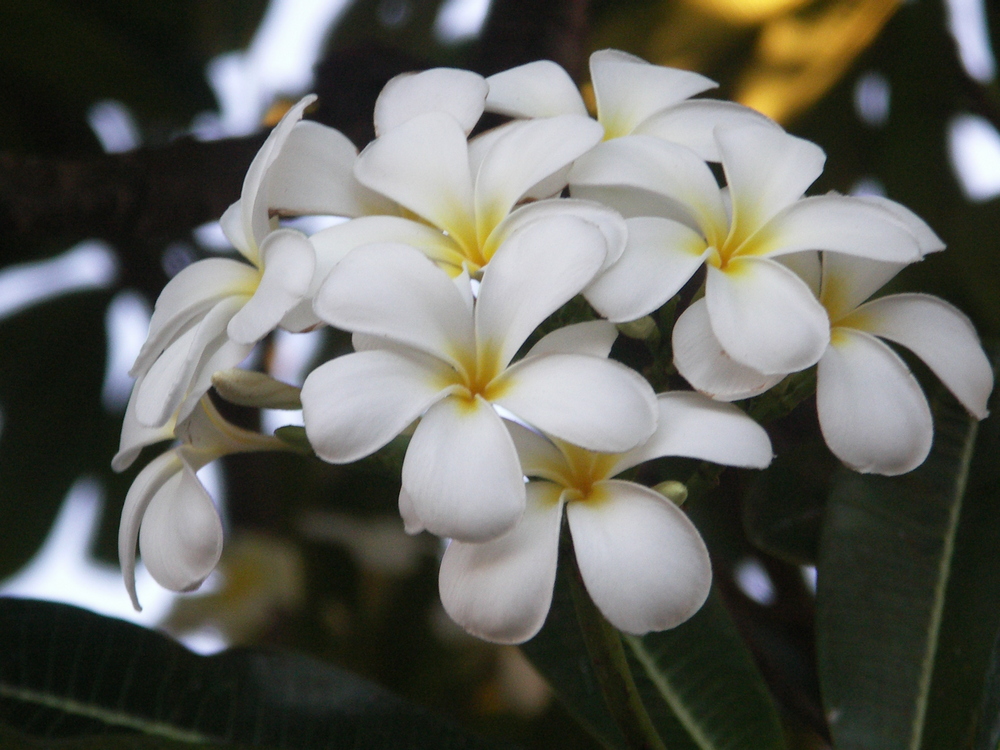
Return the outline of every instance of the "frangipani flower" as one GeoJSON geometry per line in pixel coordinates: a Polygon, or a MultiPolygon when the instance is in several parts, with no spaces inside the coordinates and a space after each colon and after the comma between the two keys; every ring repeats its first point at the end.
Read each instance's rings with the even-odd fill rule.
{"type": "Polygon", "coordinates": [[[224,213],[221,222],[226,235],[249,263],[223,258],[212,258],[193,263],[171,279],[156,302],[148,337],[130,373],[137,378],[134,416],[142,426],[159,427],[174,415],[182,422],[209,388],[213,372],[237,366],[249,353],[255,343],[279,325],[308,292],[315,265],[315,252],[307,237],[298,231],[278,228],[268,211],[268,196],[273,187],[269,170],[303,111],[316,97],[306,97],[288,112],[271,133],[249,167],[240,199],[224,213]]]}
{"type": "Polygon", "coordinates": [[[439,580],[441,599],[450,616],[472,634],[497,643],[520,643],[533,637],[541,627],[549,610],[556,573],[560,531],[564,505],[579,570],[591,598],[611,624],[622,631],[638,634],[675,627],[697,611],[709,593],[712,567],[702,539],[686,515],[673,503],[650,488],[612,477],[645,461],[664,456],[685,456],[728,465],[761,468],[770,464],[771,444],[764,430],[736,408],[690,392],[661,393],[657,399],[659,415],[657,431],[641,446],[622,454],[593,453],[558,439],[550,439],[515,424],[509,425],[525,474],[532,479],[527,486],[527,508],[521,522],[504,536],[484,543],[450,542],[442,561],[439,580]]]}
{"type": "Polygon", "coordinates": [[[517,206],[522,199],[557,194],[565,185],[565,171],[574,159],[600,141],[601,128],[587,117],[571,116],[510,124],[468,142],[463,125],[449,113],[433,111],[417,115],[383,133],[361,152],[353,170],[359,183],[399,205],[404,216],[364,216],[320,232],[311,237],[321,258],[341,258],[344,249],[379,242],[401,242],[416,247],[454,276],[465,270],[476,277],[508,236],[527,223],[556,212],[579,215],[601,226],[607,232],[613,261],[624,246],[623,224],[613,211],[581,201],[552,200],[517,206]]]}
{"type": "MultiPolygon", "coordinates": [[[[816,363],[830,341],[828,316],[806,283],[779,259],[803,251],[821,249],[893,262],[911,262],[922,257],[921,241],[910,227],[902,207],[897,211],[877,202],[831,194],[803,199],[803,192],[821,173],[825,157],[820,147],[771,126],[746,125],[716,128],[715,133],[728,186],[721,190],[706,163],[688,148],[646,136],[631,136],[602,143],[575,163],[570,176],[572,194],[608,204],[628,217],[629,240],[621,258],[585,290],[587,298],[603,316],[616,321],[632,320],[661,306],[704,264],[707,268],[704,303],[711,332],[731,361],[766,375],[793,372],[816,363]]],[[[685,328],[679,319],[674,337],[685,328]]]]}
{"type": "Polygon", "coordinates": [[[363,350],[336,358],[310,373],[301,392],[307,435],[318,456],[334,463],[347,463],[376,451],[419,417],[402,467],[402,484],[425,527],[437,535],[472,540],[490,539],[512,527],[524,509],[524,484],[514,445],[492,405],[501,406],[525,421],[562,438],[599,450],[626,450],[645,439],[655,428],[655,400],[647,381],[632,370],[599,357],[553,352],[529,356],[511,365],[515,353],[537,325],[585,286],[604,262],[606,244],[600,229],[576,217],[557,216],[527,225],[510,236],[485,270],[474,301],[467,276],[452,280],[416,249],[402,245],[368,246],[353,251],[336,266],[316,296],[316,313],[330,324],[355,333],[355,345],[363,350]]]}
{"type": "MultiPolygon", "coordinates": [[[[604,140],[635,134],[643,134],[682,144],[694,150],[706,161],[719,161],[719,152],[712,135],[713,128],[719,124],[770,123],[766,116],[734,102],[688,98],[717,86],[715,82],[697,73],[651,64],[625,52],[607,49],[592,53],[590,60],[590,70],[597,108],[597,119],[604,131],[604,140]]],[[[488,77],[489,93],[486,99],[487,110],[519,118],[551,117],[566,114],[587,115],[587,109],[579,90],[563,68],[551,61],[535,61],[488,77]]]]}
{"type": "Polygon", "coordinates": [[[206,396],[201,399],[192,412],[176,429],[180,444],[152,461],[136,477],[126,497],[119,529],[119,557],[125,584],[134,607],[140,609],[135,589],[135,562],[137,541],[145,565],[155,580],[164,587],[176,591],[188,591],[197,588],[214,568],[221,554],[223,537],[221,521],[209,495],[195,473],[209,463],[227,454],[290,449],[281,440],[241,429],[225,421],[206,396]]]}
{"type": "Polygon", "coordinates": [[[962,312],[938,297],[919,293],[897,294],[864,301],[898,272],[901,266],[828,254],[823,254],[820,299],[829,313],[832,329],[830,345],[819,361],[817,375],[817,408],[821,430],[831,451],[848,466],[860,472],[894,475],[907,472],[923,463],[932,445],[933,427],[931,414],[924,394],[904,361],[880,338],[904,346],[918,356],[976,419],[987,417],[987,401],[993,386],[993,372],[971,322],[962,312]]]}

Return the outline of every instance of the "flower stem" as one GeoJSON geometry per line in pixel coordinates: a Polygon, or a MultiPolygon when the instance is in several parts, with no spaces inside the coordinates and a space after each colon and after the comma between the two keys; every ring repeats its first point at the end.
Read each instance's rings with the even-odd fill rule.
{"type": "Polygon", "coordinates": [[[620,634],[604,617],[594,604],[585,587],[576,559],[568,526],[564,519],[561,537],[561,554],[566,564],[563,569],[568,580],[575,611],[596,679],[600,687],[610,714],[625,740],[627,747],[637,750],[667,750],[643,704],[629,667],[620,634]]]}

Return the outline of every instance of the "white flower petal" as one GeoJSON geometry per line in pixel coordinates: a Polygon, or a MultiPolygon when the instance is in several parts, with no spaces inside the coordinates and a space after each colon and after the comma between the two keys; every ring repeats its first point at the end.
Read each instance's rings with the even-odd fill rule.
{"type": "Polygon", "coordinates": [[[819,362],[817,380],[817,407],[821,431],[831,451],[847,465],[860,472],[893,475],[905,473],[920,465],[928,454],[932,443],[933,429],[931,413],[918,383],[904,363],[888,346],[869,334],[837,327],[830,347],[819,362]]]}
{"type": "Polygon", "coordinates": [[[993,387],[993,372],[972,323],[962,312],[942,299],[927,294],[899,294],[881,298],[865,304],[847,319],[843,324],[859,328],[907,347],[926,363],[971,414],[981,420],[988,415],[987,402],[993,387]]]}
{"type": "Polygon", "coordinates": [[[225,331],[229,321],[246,302],[246,297],[227,297],[214,306],[199,322],[174,341],[156,360],[142,379],[136,399],[136,416],[141,424],[152,427],[164,424],[181,403],[198,373],[200,363],[205,359],[207,351],[215,351],[226,339],[225,331]]]}
{"type": "Polygon", "coordinates": [[[734,258],[729,263],[725,272],[709,265],[706,286],[706,301],[713,331],[727,354],[737,362],[767,375],[800,371],[816,363],[828,344],[830,325],[826,312],[803,281],[789,269],[773,261],[760,258],[734,258]]]}
{"type": "Polygon", "coordinates": [[[766,375],[736,362],[727,355],[712,330],[706,303],[704,298],[692,304],[676,321],[672,335],[672,345],[675,365],[679,373],[696,389],[714,399],[725,401],[735,401],[763,393],[783,379],[784,374],[766,375]]]}
{"type": "Polygon", "coordinates": [[[522,470],[510,435],[490,403],[478,396],[471,399],[451,396],[433,405],[421,419],[410,441],[402,468],[402,483],[411,499],[415,513],[429,531],[439,536],[474,542],[495,538],[513,528],[524,512],[525,494],[522,470]]]}
{"type": "Polygon", "coordinates": [[[914,235],[923,254],[939,251],[945,249],[945,244],[936,234],[927,223],[905,206],[882,196],[868,195],[864,196],[856,196],[859,200],[874,204],[891,213],[914,235]]]}
{"type": "Polygon", "coordinates": [[[574,82],[562,67],[550,60],[540,60],[503,71],[487,78],[489,90],[486,100],[486,110],[514,117],[550,117],[563,114],[587,115],[586,107],[574,82]]]}
{"type": "Polygon", "coordinates": [[[557,481],[557,477],[565,474],[567,470],[567,463],[565,457],[556,444],[543,435],[520,424],[507,420],[505,424],[516,448],[523,472],[527,477],[542,477],[557,481]]]}
{"type": "MultiPolygon", "coordinates": [[[[243,234],[248,243],[253,243],[253,249],[257,248],[270,230],[270,222],[268,201],[269,197],[265,182],[270,167],[277,158],[293,129],[304,114],[304,110],[316,100],[316,95],[310,93],[289,109],[270,133],[251,163],[243,182],[240,200],[243,234]]],[[[257,257],[247,255],[252,262],[257,263],[257,257]]]]}
{"type": "Polygon", "coordinates": [[[483,77],[470,71],[451,68],[435,68],[416,73],[405,73],[392,78],[383,88],[376,101],[374,109],[375,132],[379,136],[415,117],[430,112],[443,112],[452,116],[467,135],[473,129],[483,112],[489,86],[483,77]]]}
{"type": "MultiPolygon", "coordinates": [[[[817,298],[820,292],[822,277],[821,253],[816,251],[808,251],[779,256],[776,260],[791,270],[804,281],[817,298]]],[[[852,256],[836,256],[849,258],[852,256]]]]}
{"type": "Polygon", "coordinates": [[[529,483],[527,509],[519,523],[505,535],[485,543],[467,543],[452,541],[448,546],[440,564],[439,589],[442,603],[449,616],[469,633],[489,641],[508,644],[521,643],[531,638],[541,629],[549,610],[556,576],[562,506],[559,500],[560,487],[546,482],[529,483]]]}
{"type": "Polygon", "coordinates": [[[719,126],[715,132],[733,205],[733,229],[743,238],[749,236],[779,212],[801,197],[822,172],[826,156],[819,146],[770,126],[746,124],[738,127],[719,126]]]}
{"type": "Polygon", "coordinates": [[[256,268],[245,263],[224,258],[211,258],[195,262],[186,267],[170,280],[160,293],[150,323],[149,333],[130,373],[135,378],[146,372],[161,353],[224,298],[236,295],[253,295],[260,275],[256,268]]]}
{"type": "Polygon", "coordinates": [[[125,585],[133,605],[137,612],[141,610],[135,590],[135,573],[136,551],[140,526],[147,508],[154,495],[161,490],[166,482],[180,473],[183,465],[176,451],[172,450],[162,454],[147,465],[135,478],[126,496],[121,516],[118,540],[119,560],[125,585]]]}
{"type": "Polygon", "coordinates": [[[522,360],[511,367],[505,375],[507,386],[495,402],[532,426],[558,438],[592,451],[617,453],[629,450],[647,439],[655,430],[657,411],[655,396],[647,381],[636,372],[615,361],[585,355],[553,354],[522,360]]]}
{"type": "Polygon", "coordinates": [[[591,280],[604,261],[607,249],[603,233],[593,224],[572,216],[553,216],[528,224],[511,236],[496,253],[483,273],[475,314],[476,339],[482,345],[497,347],[496,358],[502,366],[507,364],[527,337],[543,320],[582,290],[591,280]]]}
{"type": "Polygon", "coordinates": [[[439,230],[416,221],[395,216],[363,216],[329,227],[310,236],[316,252],[317,266],[311,291],[313,295],[334,266],[349,252],[355,248],[368,244],[399,243],[415,247],[440,265],[448,265],[460,268],[465,258],[456,244],[439,230]]]}
{"type": "Polygon", "coordinates": [[[436,380],[435,372],[442,364],[415,352],[405,354],[399,351],[372,350],[339,356],[313,370],[305,380],[301,394],[305,427],[310,443],[318,456],[331,463],[349,463],[372,453],[387,443],[447,392],[436,380]]]}
{"type": "Polygon", "coordinates": [[[594,320],[568,325],[550,332],[537,342],[528,352],[524,358],[557,353],[570,354],[581,354],[604,358],[608,357],[610,350],[618,336],[618,330],[613,324],[605,320],[594,320]]]}
{"type": "Polygon", "coordinates": [[[144,564],[152,576],[161,586],[174,591],[190,591],[197,588],[217,565],[222,552],[223,532],[220,518],[211,498],[196,476],[191,466],[184,462],[181,471],[169,478],[151,499],[144,513],[139,532],[139,549],[144,564]]]}
{"type": "Polygon", "coordinates": [[[252,237],[248,238],[244,233],[243,220],[243,213],[241,201],[237,200],[225,210],[219,220],[220,226],[225,236],[238,251],[251,263],[257,263],[256,244],[252,237]]]}
{"type": "Polygon", "coordinates": [[[398,504],[400,515],[404,522],[404,531],[410,535],[417,535],[425,530],[423,523],[417,515],[411,498],[404,488],[401,487],[398,498],[398,504]]]}
{"type": "Polygon", "coordinates": [[[276,159],[268,171],[266,179],[268,208],[283,215],[306,215],[355,216],[361,214],[368,192],[355,180],[353,167],[358,151],[352,141],[337,130],[312,121],[299,121],[293,128],[276,159]]]}
{"type": "Polygon", "coordinates": [[[628,231],[625,221],[618,212],[599,203],[586,200],[556,198],[535,201],[518,207],[507,216],[493,231],[484,246],[488,258],[506,239],[527,224],[556,215],[577,217],[597,226],[604,235],[608,250],[603,267],[608,267],[619,258],[624,251],[628,235],[628,231]]]}
{"type": "Polygon", "coordinates": [[[264,271],[254,294],[229,322],[227,329],[229,337],[237,343],[251,344],[258,341],[276,328],[284,316],[302,300],[309,290],[315,267],[315,252],[308,238],[300,232],[288,229],[279,229],[268,235],[262,244],[260,251],[264,271]]]}
{"type": "Polygon", "coordinates": [[[887,262],[906,263],[921,259],[922,255],[917,239],[894,215],[880,206],[849,196],[828,194],[799,200],[775,217],[761,231],[756,240],[759,245],[754,254],[773,256],[807,250],[828,250],[887,262]]]}
{"type": "Polygon", "coordinates": [[[603,497],[589,501],[569,503],[566,510],[578,565],[586,588],[594,602],[610,623],[620,630],[638,635],[675,627],[689,618],[701,607],[709,593],[712,575],[708,552],[697,530],[684,513],[672,503],[648,488],[628,482],[609,480],[595,486],[603,497]]]}
{"type": "Polygon", "coordinates": [[[472,178],[469,171],[466,135],[458,122],[446,113],[432,112],[415,117],[392,129],[370,143],[361,153],[355,163],[355,177],[366,186],[386,196],[437,226],[445,229],[458,238],[475,237],[472,178]]]}
{"type": "Polygon", "coordinates": [[[128,468],[138,456],[143,448],[158,442],[174,438],[174,424],[172,419],[160,427],[147,427],[139,422],[135,413],[135,404],[141,379],[134,384],[124,416],[119,448],[111,463],[114,472],[121,472],[128,468]]]}
{"type": "Polygon", "coordinates": [[[822,257],[822,277],[820,300],[828,312],[831,320],[835,323],[851,312],[899,273],[907,264],[885,262],[844,254],[823,252],[822,257]]]}
{"type": "Polygon", "coordinates": [[[765,430],[734,405],[715,401],[699,393],[677,391],[658,394],[659,416],[657,430],[647,442],[621,456],[611,472],[612,476],[626,469],[652,459],[667,456],[679,456],[700,459],[722,465],[749,468],[765,468],[772,459],[771,443],[765,430]]]}
{"type": "Polygon", "coordinates": [[[328,323],[344,330],[387,337],[455,363],[456,353],[474,350],[472,321],[462,296],[449,277],[416,249],[403,245],[384,244],[367,246],[354,250],[336,265],[316,294],[314,305],[316,313],[328,323]]]}
{"type": "Polygon", "coordinates": [[[514,205],[527,191],[553,174],[561,170],[600,141],[602,134],[602,128],[589,117],[574,115],[561,115],[555,117],[526,121],[506,130],[503,136],[497,139],[482,160],[475,181],[475,204],[477,233],[480,243],[484,243],[494,229],[508,214],[514,205]]]}
{"type": "Polygon", "coordinates": [[[605,201],[608,191],[594,191],[593,188],[619,188],[620,198],[609,204],[627,217],[636,215],[627,209],[634,190],[639,190],[638,199],[644,191],[662,197],[666,204],[676,206],[672,213],[683,212],[691,216],[706,236],[722,235],[713,241],[721,243],[728,228],[728,222],[716,180],[708,166],[696,153],[685,147],[645,135],[635,135],[604,142],[577,160],[570,174],[571,193],[575,196],[605,201]]]}
{"type": "Polygon", "coordinates": [[[229,339],[226,333],[222,331],[204,347],[201,357],[192,372],[191,379],[186,394],[177,409],[176,418],[178,425],[191,414],[202,398],[212,386],[212,377],[216,372],[233,368],[243,362],[252,350],[254,345],[235,342],[229,339]]]}
{"type": "Polygon", "coordinates": [[[595,279],[584,291],[584,295],[599,314],[615,322],[634,320],[657,309],[675,295],[703,263],[709,252],[703,237],[680,223],[656,217],[641,217],[627,220],[628,238],[625,251],[619,260],[595,279]]]}
{"type": "Polygon", "coordinates": [[[634,130],[634,134],[645,134],[688,147],[706,161],[719,162],[722,158],[713,132],[716,126],[738,127],[748,123],[779,128],[777,124],[757,111],[734,102],[704,99],[681,102],[654,114],[639,124],[634,130]]]}
{"type": "Polygon", "coordinates": [[[714,81],[693,72],[650,64],[642,60],[615,50],[602,50],[591,54],[590,69],[597,106],[599,120],[611,138],[627,135],[637,126],[656,112],[716,86],[714,81]]]}

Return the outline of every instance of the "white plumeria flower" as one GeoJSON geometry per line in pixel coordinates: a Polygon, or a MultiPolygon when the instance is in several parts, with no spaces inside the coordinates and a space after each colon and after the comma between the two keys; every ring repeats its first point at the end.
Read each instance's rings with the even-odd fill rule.
{"type": "Polygon", "coordinates": [[[452,541],[444,553],[438,582],[445,611],[469,632],[490,641],[516,644],[532,638],[543,625],[550,606],[556,573],[560,531],[564,506],[580,573],[591,598],[610,623],[622,631],[637,634],[674,627],[692,616],[707,598],[712,577],[709,556],[697,529],[675,504],[650,488],[612,477],[640,463],[663,456],[684,456],[726,465],[764,468],[773,456],[766,432],[738,409],[690,392],[673,392],[658,395],[658,429],[645,444],[623,454],[594,453],[557,439],[547,438],[515,424],[509,425],[525,474],[533,479],[527,484],[527,509],[520,523],[505,536],[481,544],[452,541]]]}
{"type": "MultiPolygon", "coordinates": [[[[793,253],[822,249],[893,262],[911,262],[923,256],[923,238],[910,224],[918,220],[899,205],[831,194],[803,199],[804,190],[821,174],[826,155],[818,146],[771,126],[716,127],[715,133],[728,186],[721,189],[707,164],[687,147],[637,134],[603,143],[576,162],[570,176],[572,194],[606,203],[627,217],[629,240],[620,259],[589,286],[584,295],[602,315],[616,321],[633,320],[657,308],[675,294],[702,265],[707,266],[704,303],[712,333],[732,362],[768,375],[791,373],[816,363],[830,341],[827,314],[805,282],[779,260],[793,253]]],[[[698,314],[694,305],[677,321],[682,332],[684,316],[698,314]]],[[[675,347],[688,343],[674,330],[675,347]]]]}
{"type": "Polygon", "coordinates": [[[315,252],[307,237],[298,231],[278,228],[268,209],[270,193],[282,187],[275,185],[270,169],[306,107],[316,98],[310,95],[293,107],[272,131],[251,164],[243,184],[241,198],[228,209],[220,220],[227,237],[250,264],[225,258],[206,259],[187,266],[166,285],[156,303],[148,337],[130,373],[137,381],[133,416],[142,425],[155,428],[165,424],[174,415],[182,422],[209,388],[213,372],[234,367],[248,355],[254,344],[283,322],[308,291],[315,266],[315,252]]]}
{"type": "Polygon", "coordinates": [[[510,363],[523,342],[543,320],[581,290],[602,265],[607,247],[600,229],[575,217],[554,217],[527,225],[508,239],[485,270],[475,301],[467,277],[453,281],[416,249],[403,245],[379,245],[356,249],[335,267],[315,299],[317,315],[336,327],[355,332],[355,344],[365,350],[333,359],[310,373],[301,391],[306,432],[316,453],[327,461],[345,464],[374,452],[420,417],[403,462],[402,482],[424,527],[438,535],[473,540],[492,538],[512,527],[523,511],[525,492],[516,451],[493,404],[554,435],[597,450],[625,450],[646,439],[655,427],[655,397],[643,377],[620,364],[589,355],[545,352],[510,363]]]}
{"type": "Polygon", "coordinates": [[[362,151],[355,164],[354,175],[363,186],[398,205],[405,216],[364,216],[312,235],[324,273],[350,248],[378,242],[401,242],[416,247],[455,277],[464,270],[477,277],[507,237],[525,224],[556,212],[577,215],[601,226],[607,234],[612,261],[624,247],[624,225],[614,211],[583,201],[545,200],[519,205],[520,201],[556,194],[565,186],[566,171],[574,159],[600,141],[601,129],[588,117],[570,116],[506,125],[468,142],[463,125],[447,112],[430,111],[411,118],[382,134],[362,151]]]}
{"type": "MultiPolygon", "coordinates": [[[[699,74],[669,67],[653,65],[628,53],[608,49],[595,52],[590,56],[590,73],[596,101],[597,119],[604,131],[604,140],[635,134],[645,134],[688,146],[707,161],[719,161],[719,152],[712,135],[713,128],[719,124],[771,123],[765,116],[751,109],[732,102],[689,98],[717,86],[715,82],[699,74]]],[[[536,61],[488,77],[489,91],[486,101],[487,110],[519,118],[549,117],[566,114],[587,115],[586,105],[574,82],[562,67],[551,61],[536,61]]]]}
{"type": "Polygon", "coordinates": [[[896,275],[901,266],[827,254],[823,254],[820,299],[829,313],[832,329],[830,345],[819,361],[817,375],[817,408],[821,430],[831,452],[855,471],[894,475],[907,472],[922,464],[930,450],[933,436],[933,422],[925,396],[906,364],[881,338],[903,346],[918,356],[976,419],[987,417],[987,402],[993,387],[993,372],[972,323],[961,311],[937,297],[917,293],[895,294],[864,302],[870,295],[896,275]]]}
{"type": "Polygon", "coordinates": [[[176,591],[187,591],[197,588],[215,567],[221,554],[223,538],[221,521],[210,496],[196,476],[199,469],[224,455],[247,452],[289,450],[288,446],[279,439],[243,430],[225,421],[206,396],[200,400],[193,412],[176,429],[180,444],[152,461],[137,476],[128,492],[122,512],[119,534],[119,557],[125,584],[134,607],[140,609],[135,588],[135,562],[137,541],[144,563],[152,576],[161,586],[176,591]]]}

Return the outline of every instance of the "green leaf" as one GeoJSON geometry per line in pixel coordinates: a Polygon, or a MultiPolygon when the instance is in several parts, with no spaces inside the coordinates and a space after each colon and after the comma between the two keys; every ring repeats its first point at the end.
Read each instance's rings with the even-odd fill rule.
{"type": "Polygon", "coordinates": [[[170,742],[211,743],[223,746],[281,748],[478,748],[486,745],[373,684],[305,656],[241,649],[203,658],[158,633],[67,605],[0,597],[0,722],[8,731],[51,740],[132,732],[141,740],[135,747],[173,747],[170,742]]]}
{"type": "MultiPolygon", "coordinates": [[[[677,628],[640,637],[623,635],[623,641],[637,687],[652,721],[670,750],[738,750],[766,750],[785,747],[777,714],[766,687],[724,606],[714,593],[695,616],[677,628]]],[[[613,747],[627,747],[609,714],[589,660],[568,589],[559,574],[547,623],[536,637],[521,647],[544,675],[572,714],[606,745],[613,747]]]]}
{"type": "Polygon", "coordinates": [[[104,314],[107,303],[106,293],[83,293],[68,295],[0,321],[0,411],[4,420],[0,437],[0,528],[5,532],[0,547],[0,580],[15,572],[29,560],[47,535],[53,520],[72,483],[84,473],[93,474],[95,464],[106,469],[115,450],[120,422],[102,409],[100,398],[105,359],[104,314]]]}
{"type": "Polygon", "coordinates": [[[980,714],[980,720],[974,750],[996,750],[1000,745],[1000,633],[997,634],[990,657],[983,693],[983,697],[980,714]]]}
{"type": "Polygon", "coordinates": [[[789,563],[803,565],[815,565],[823,510],[829,490],[828,481],[836,461],[825,447],[820,437],[816,436],[777,456],[769,467],[755,476],[742,504],[743,523],[748,538],[756,547],[789,563]]]}
{"type": "Polygon", "coordinates": [[[835,479],[824,522],[818,565],[817,620],[819,672],[832,734],[837,746],[850,748],[943,750],[968,747],[973,735],[990,649],[999,623],[1000,575],[992,561],[1000,536],[1000,515],[996,511],[1000,425],[994,417],[980,426],[948,395],[935,402],[936,439],[930,456],[920,468],[906,475],[892,478],[843,473],[835,479]]]}

